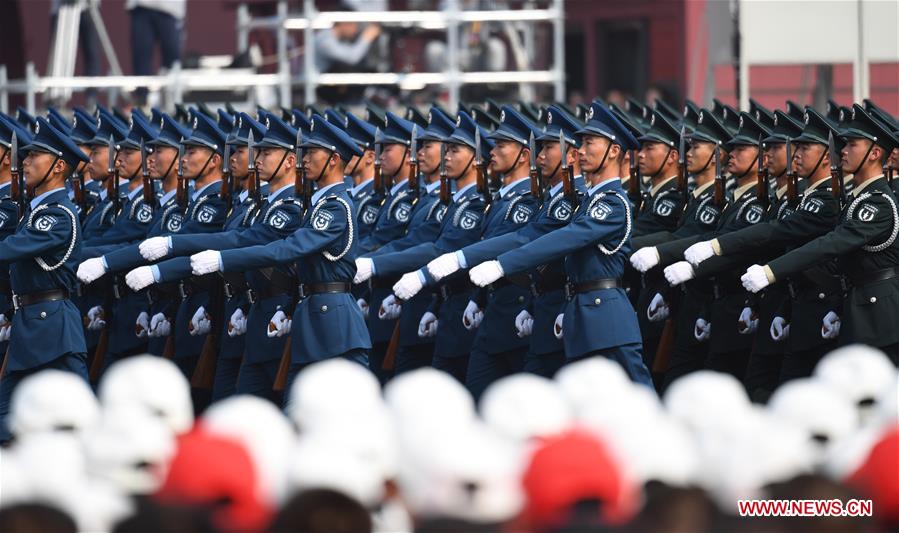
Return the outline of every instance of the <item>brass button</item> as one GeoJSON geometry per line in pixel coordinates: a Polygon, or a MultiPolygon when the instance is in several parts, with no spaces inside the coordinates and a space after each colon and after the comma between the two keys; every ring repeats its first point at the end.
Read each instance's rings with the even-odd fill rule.
{"type": "Polygon", "coordinates": [[[328,310],[328,306],[326,305],[322,305],[321,308],[321,312],[327,312],[328,310]]]}
{"type": "Polygon", "coordinates": [[[825,292],[824,294],[823,292],[818,294],[818,298],[822,300],[825,298],[825,292]]]}
{"type": "Polygon", "coordinates": [[[594,301],[595,304],[598,305],[601,303],[601,299],[600,298],[596,298],[594,301]]]}
{"type": "Polygon", "coordinates": [[[45,311],[42,311],[40,314],[40,318],[42,319],[46,318],[47,314],[45,311]]]}
{"type": "Polygon", "coordinates": [[[872,296],[869,300],[870,303],[876,303],[877,299],[876,297],[872,296]]]}

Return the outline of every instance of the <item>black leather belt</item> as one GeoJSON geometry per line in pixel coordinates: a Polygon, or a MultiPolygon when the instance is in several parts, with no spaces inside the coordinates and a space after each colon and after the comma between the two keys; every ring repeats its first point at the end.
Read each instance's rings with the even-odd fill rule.
{"type": "Polygon", "coordinates": [[[522,288],[530,288],[531,284],[530,279],[526,274],[514,274],[509,276],[505,276],[492,283],[487,286],[489,291],[495,291],[510,286],[510,285],[522,288]]]}
{"type": "Polygon", "coordinates": [[[300,293],[302,297],[307,297],[315,294],[336,293],[347,293],[351,292],[353,286],[351,282],[322,282],[318,283],[308,283],[300,285],[300,293]]]}
{"type": "Polygon", "coordinates": [[[251,303],[255,303],[261,300],[265,300],[276,296],[289,295],[290,291],[285,290],[282,288],[268,285],[258,289],[247,289],[246,292],[248,298],[251,303]]]}
{"type": "Polygon", "coordinates": [[[393,285],[394,285],[398,279],[377,277],[378,278],[370,278],[369,285],[371,289],[392,289],[393,285]]]}
{"type": "Polygon", "coordinates": [[[565,289],[567,282],[566,278],[557,276],[548,278],[541,277],[533,284],[534,296],[538,296],[544,294],[565,289]]]}
{"type": "Polygon", "coordinates": [[[588,292],[595,290],[621,288],[623,287],[622,281],[617,278],[602,278],[599,279],[575,283],[570,281],[566,286],[566,295],[570,298],[571,296],[588,292]]]}
{"type": "Polygon", "coordinates": [[[13,294],[12,298],[15,309],[39,303],[64,300],[69,299],[69,292],[64,289],[55,289],[53,290],[43,291],[21,295],[17,295],[13,294]]]}
{"type": "Polygon", "coordinates": [[[807,290],[827,294],[842,294],[846,292],[847,288],[845,280],[842,276],[828,276],[825,278],[817,275],[813,282],[807,279],[789,279],[787,283],[787,287],[791,298],[795,300],[802,291],[807,290]]]}
{"type": "Polygon", "coordinates": [[[857,276],[850,277],[853,285],[858,287],[877,282],[892,279],[899,277],[899,267],[892,267],[875,271],[862,273],[857,276]]]}
{"type": "Polygon", "coordinates": [[[443,300],[448,300],[451,296],[471,291],[472,286],[466,275],[445,283],[440,286],[439,291],[440,295],[443,300]]]}

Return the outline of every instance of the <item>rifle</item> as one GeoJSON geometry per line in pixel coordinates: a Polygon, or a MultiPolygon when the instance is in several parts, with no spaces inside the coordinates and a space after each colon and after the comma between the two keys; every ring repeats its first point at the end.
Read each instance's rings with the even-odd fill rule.
{"type": "Polygon", "coordinates": [[[212,390],[216,368],[222,330],[223,326],[222,322],[224,313],[225,298],[224,289],[224,278],[219,273],[211,275],[213,280],[206,315],[210,322],[210,330],[206,337],[190,383],[195,388],[203,390],[212,390]]]}
{"type": "Polygon", "coordinates": [[[81,172],[77,171],[77,166],[71,177],[75,203],[79,209],[79,218],[82,222],[87,213],[87,204],[84,192],[84,178],[81,172]]]}
{"type": "Polygon", "coordinates": [[[482,160],[480,137],[480,130],[478,126],[475,126],[475,164],[477,172],[477,190],[482,196],[486,205],[488,206],[492,203],[492,198],[487,181],[486,170],[484,162],[482,160]]]}
{"type": "Polygon", "coordinates": [[[417,124],[413,124],[410,153],[410,169],[408,181],[408,185],[410,193],[414,201],[418,199],[420,195],[419,178],[419,164],[417,156],[417,124]]]}
{"type": "Polygon", "coordinates": [[[20,220],[25,216],[26,204],[25,185],[22,174],[19,170],[18,151],[18,141],[16,133],[13,132],[11,141],[10,156],[11,166],[10,164],[11,180],[11,195],[17,204],[18,212],[18,219],[20,220]]]}
{"type": "Polygon", "coordinates": [[[726,185],[724,176],[722,175],[720,157],[720,147],[716,146],[714,155],[715,165],[714,198],[715,205],[720,209],[724,208],[725,200],[725,189],[726,185]]]}
{"type": "Polygon", "coordinates": [[[787,137],[786,146],[786,164],[787,186],[787,200],[789,204],[794,205],[798,197],[797,182],[797,178],[792,166],[792,140],[787,137]]]}
{"type": "Polygon", "coordinates": [[[441,143],[440,150],[439,175],[440,183],[439,200],[442,204],[447,205],[451,202],[449,180],[447,174],[445,163],[446,149],[445,143],[441,143]]]}
{"type": "Polygon", "coordinates": [[[230,165],[231,145],[226,143],[224,150],[224,155],[222,169],[223,176],[220,194],[221,198],[230,209],[232,202],[234,186],[234,177],[230,165]]]}
{"type": "Polygon", "coordinates": [[[380,128],[376,128],[374,139],[374,171],[373,186],[374,194],[380,195],[382,199],[385,195],[386,184],[383,181],[380,158],[381,154],[381,135],[380,128]]]}
{"type": "Polygon", "coordinates": [[[141,171],[143,187],[142,191],[144,203],[149,206],[154,213],[156,210],[156,200],[153,185],[146,163],[146,159],[147,153],[144,146],[144,141],[141,140],[140,150],[141,160],[141,171]]]}
{"type": "Polygon", "coordinates": [[[830,161],[831,180],[831,184],[833,195],[838,201],[841,207],[846,205],[846,194],[843,176],[842,167],[840,163],[841,158],[836,147],[832,131],[829,132],[828,145],[830,161]]]}
{"type": "MultiPolygon", "coordinates": [[[[536,162],[536,146],[533,132],[531,132],[529,138],[529,142],[528,146],[530,155],[529,160],[530,193],[538,202],[542,202],[542,192],[536,162]]],[[[565,154],[561,155],[564,159],[565,154]]]]}
{"type": "Polygon", "coordinates": [[[641,186],[642,178],[639,171],[639,167],[637,163],[637,150],[630,150],[629,165],[629,170],[628,195],[632,203],[633,203],[635,212],[639,212],[642,202],[641,186]]]}
{"type": "Polygon", "coordinates": [[[761,203],[767,208],[770,200],[768,187],[769,183],[769,175],[766,164],[764,166],[764,147],[761,134],[759,135],[758,146],[757,166],[758,170],[756,194],[759,201],[761,203]]]}
{"type": "Polygon", "coordinates": [[[678,165],[677,184],[684,200],[684,206],[686,206],[689,201],[688,184],[688,176],[685,159],[686,145],[686,137],[685,126],[682,125],[679,138],[678,155],[678,165]]]}
{"type": "Polygon", "coordinates": [[[562,155],[561,162],[561,167],[563,188],[564,196],[571,202],[573,211],[577,209],[579,203],[578,198],[577,191],[575,187],[574,180],[567,162],[567,144],[561,129],[559,135],[560,150],[562,155]]]}
{"type": "Polygon", "coordinates": [[[120,178],[118,169],[116,169],[114,164],[115,158],[113,154],[115,147],[112,135],[109,136],[108,158],[108,163],[107,194],[112,195],[111,199],[113,207],[112,210],[116,218],[121,210],[120,186],[119,182],[120,178]]]}
{"type": "Polygon", "coordinates": [[[251,130],[248,136],[248,170],[249,190],[249,194],[253,201],[256,212],[260,209],[262,202],[261,191],[261,187],[259,175],[255,165],[255,149],[254,136],[251,130]]]}
{"type": "Polygon", "coordinates": [[[182,211],[186,212],[188,206],[187,181],[184,175],[183,161],[184,153],[183,145],[179,145],[178,152],[177,180],[176,197],[176,203],[182,211]]]}
{"type": "MultiPolygon", "coordinates": [[[[105,359],[108,353],[109,335],[113,320],[112,310],[115,303],[116,281],[114,275],[108,275],[107,279],[102,310],[105,324],[99,336],[89,371],[89,378],[91,382],[97,383],[104,366],[105,359]]],[[[106,185],[107,195],[113,206],[113,213],[117,216],[120,202],[118,196],[118,183],[119,177],[118,172],[115,168],[114,147],[113,139],[110,134],[107,154],[108,156],[106,185]]]]}

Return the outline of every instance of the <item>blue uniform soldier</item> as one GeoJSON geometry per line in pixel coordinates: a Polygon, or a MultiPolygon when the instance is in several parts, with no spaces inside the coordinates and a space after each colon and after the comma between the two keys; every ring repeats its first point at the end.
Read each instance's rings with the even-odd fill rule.
{"type": "Polygon", "coordinates": [[[351,137],[319,116],[312,116],[310,133],[304,140],[303,167],[307,177],[317,184],[318,189],[313,195],[300,227],[289,236],[270,243],[222,251],[208,250],[190,256],[194,275],[203,275],[215,272],[246,271],[278,265],[295,263],[302,284],[291,322],[291,361],[287,384],[288,390],[297,373],[306,366],[328,358],[343,357],[368,366],[367,353],[371,346],[363,316],[350,292],[353,278],[357,241],[352,204],[343,181],[346,161],[362,154],[351,137]]]}
{"type": "Polygon", "coordinates": [[[447,179],[455,181],[457,190],[443,217],[439,236],[435,240],[419,244],[400,251],[379,255],[368,261],[356,261],[358,272],[354,281],[360,283],[369,280],[372,276],[390,278],[406,273],[393,288],[396,296],[407,301],[428,285],[439,295],[428,310],[421,318],[417,334],[422,337],[435,337],[432,366],[449,373],[464,383],[475,332],[463,327],[462,316],[474,290],[463,275],[450,276],[438,282],[431,277],[424,265],[441,255],[461,248],[479,240],[486,206],[481,192],[477,190],[478,166],[485,162],[475,160],[479,154],[488,154],[492,146],[485,131],[477,125],[469,114],[460,111],[455,128],[443,141],[446,146],[443,164],[447,179]]]}
{"type": "MultiPolygon", "coordinates": [[[[441,257],[429,264],[431,275],[439,279],[445,275],[442,269],[454,272],[465,265],[476,265],[530,242],[569,223],[574,210],[572,198],[566,197],[563,180],[563,167],[573,174],[576,188],[582,195],[584,187],[576,152],[580,144],[580,136],[576,134],[583,125],[557,106],[550,106],[546,113],[546,126],[542,134],[535,139],[543,145],[535,163],[542,168],[542,176],[549,186],[544,195],[541,207],[526,226],[516,231],[482,241],[441,257]],[[565,155],[560,140],[560,132],[566,142],[565,155]],[[562,157],[566,158],[564,166],[562,157]]],[[[532,272],[529,280],[533,298],[530,307],[521,311],[515,318],[517,336],[530,341],[523,369],[550,378],[565,362],[564,349],[561,341],[553,334],[553,324],[563,309],[565,300],[565,277],[563,260],[558,260],[540,266],[532,272]]]]}
{"type": "MultiPolygon", "coordinates": [[[[140,267],[128,274],[127,279],[133,290],[140,290],[149,283],[173,281],[165,276],[181,275],[190,270],[190,255],[212,246],[219,251],[265,244],[286,238],[297,230],[302,222],[302,201],[295,197],[296,167],[296,130],[270,114],[266,119],[267,130],[259,143],[254,146],[260,150],[255,166],[260,178],[268,182],[270,193],[258,211],[254,210],[248,224],[211,234],[177,235],[146,240],[140,248],[145,258],[152,261],[169,256],[178,256],[157,265],[160,279],[155,279],[151,267],[140,267]]],[[[225,305],[225,335],[231,335],[235,330],[246,336],[242,352],[236,353],[225,344],[219,354],[212,399],[218,399],[234,392],[272,398],[272,387],[287,337],[267,335],[269,319],[279,311],[292,307],[297,285],[295,271],[287,265],[275,265],[263,269],[225,273],[228,302],[237,299],[235,274],[245,275],[244,290],[249,302],[247,313],[230,305],[225,305]]]]}
{"type": "MultiPolygon", "coordinates": [[[[100,196],[100,182],[91,178],[87,163],[80,163],[73,174],[72,179],[78,179],[82,189],[83,205],[77,205],[81,220],[85,219],[99,202],[100,196]]],[[[74,108],[72,124],[69,136],[82,150],[86,155],[90,155],[91,147],[88,143],[96,136],[97,131],[96,120],[80,108],[74,108]]]]}
{"type": "Polygon", "coordinates": [[[0,257],[9,268],[15,313],[12,322],[7,360],[0,384],[0,442],[9,439],[6,421],[12,392],[18,383],[26,376],[47,368],[69,371],[87,379],[86,350],[80,312],[68,297],[75,292],[77,282],[74,272],[80,252],[81,238],[76,207],[69,201],[65,186],[66,177],[78,163],[87,159],[80,149],[66,136],[54,128],[44,118],[38,118],[33,141],[22,149],[28,153],[22,166],[26,188],[33,191],[33,198],[27,206],[14,234],[0,242],[0,257]]]}
{"type": "Polygon", "coordinates": [[[374,178],[375,166],[374,155],[375,127],[348,112],[344,130],[352,137],[363,152],[362,156],[354,157],[347,163],[347,175],[353,180],[353,188],[349,190],[356,212],[355,216],[360,238],[365,239],[369,237],[377,220],[383,200],[382,191],[374,191],[374,178]]]}
{"type": "Polygon", "coordinates": [[[642,360],[640,334],[635,313],[622,286],[621,279],[630,249],[630,236],[633,229],[633,213],[619,177],[621,160],[632,138],[623,125],[610,115],[603,121],[588,113],[589,120],[596,124],[583,132],[583,143],[579,152],[581,167],[589,183],[588,197],[581,202],[568,225],[535,240],[524,246],[502,254],[495,260],[485,262],[469,271],[472,281],[479,286],[486,286],[506,275],[523,272],[542,264],[564,258],[569,299],[564,311],[556,320],[555,329],[563,337],[567,362],[595,356],[603,356],[617,361],[634,382],[651,386],[650,375],[642,360]]]}
{"type": "Polygon", "coordinates": [[[98,182],[100,186],[100,198],[96,206],[84,219],[82,223],[84,239],[89,239],[101,234],[112,225],[117,214],[113,210],[113,204],[112,199],[108,197],[108,188],[105,181],[113,178],[109,170],[113,165],[108,161],[110,136],[114,143],[121,142],[127,135],[128,127],[103,108],[99,108],[99,117],[96,120],[97,127],[95,137],[82,144],[90,147],[90,162],[87,169],[93,180],[98,182]]]}

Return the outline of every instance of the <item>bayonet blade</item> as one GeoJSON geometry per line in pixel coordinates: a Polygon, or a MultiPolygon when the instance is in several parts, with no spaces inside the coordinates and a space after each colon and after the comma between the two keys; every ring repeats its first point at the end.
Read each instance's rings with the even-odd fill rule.
{"type": "Polygon", "coordinates": [[[183,178],[184,172],[183,164],[184,150],[183,144],[179,144],[178,151],[178,158],[177,175],[179,178],[183,178]]]}
{"type": "Polygon", "coordinates": [[[479,165],[481,164],[482,155],[481,153],[480,132],[480,128],[475,124],[475,152],[476,164],[479,165]]]}
{"type": "Polygon", "coordinates": [[[764,162],[764,147],[762,139],[762,135],[760,133],[758,140],[758,149],[757,164],[758,174],[761,176],[765,167],[764,162]]]}
{"type": "Polygon", "coordinates": [[[231,148],[231,144],[225,143],[223,160],[222,169],[223,174],[227,174],[231,172],[230,164],[231,148]]]}
{"type": "Polygon", "coordinates": [[[115,150],[115,146],[112,134],[108,139],[108,156],[107,171],[110,176],[114,173],[115,156],[114,154],[115,150]]]}
{"type": "Polygon", "coordinates": [[[297,128],[297,133],[295,143],[295,149],[296,169],[299,170],[302,168],[301,143],[302,145],[302,129],[297,128]]]}
{"type": "Polygon", "coordinates": [[[536,147],[535,140],[533,132],[531,132],[529,137],[529,141],[528,145],[530,154],[530,171],[532,172],[536,171],[536,147]]]}
{"type": "Polygon", "coordinates": [[[686,136],[685,127],[686,126],[682,125],[679,138],[678,153],[678,164],[682,167],[685,161],[686,141],[686,136]]]}
{"type": "Polygon", "coordinates": [[[374,139],[374,145],[375,154],[374,163],[376,166],[380,166],[380,159],[382,148],[382,136],[380,128],[376,127],[374,139]]]}
{"type": "Polygon", "coordinates": [[[144,178],[148,176],[148,171],[146,161],[147,157],[143,139],[142,138],[140,145],[140,152],[141,162],[140,160],[141,168],[141,174],[144,178]]]}
{"type": "Polygon", "coordinates": [[[828,137],[828,143],[830,162],[830,168],[835,171],[840,168],[840,155],[836,147],[834,136],[831,130],[828,137]]]}
{"type": "Polygon", "coordinates": [[[786,175],[791,177],[792,173],[792,139],[788,137],[786,140],[786,175]]]}
{"type": "Polygon", "coordinates": [[[252,172],[255,168],[255,157],[254,134],[251,128],[248,135],[248,169],[252,172]]]}
{"type": "Polygon", "coordinates": [[[720,147],[716,145],[714,154],[715,172],[715,179],[721,179],[721,170],[720,151],[720,147]]]}
{"type": "Polygon", "coordinates": [[[446,167],[445,163],[446,151],[446,144],[441,142],[440,150],[439,173],[440,177],[446,177],[446,167]]]}
{"type": "Polygon", "coordinates": [[[413,124],[411,139],[410,158],[410,162],[414,165],[417,161],[417,151],[418,147],[417,138],[417,124],[413,124]]]}
{"type": "Polygon", "coordinates": [[[560,128],[559,135],[559,140],[561,156],[561,166],[562,170],[568,170],[567,157],[567,145],[564,136],[563,132],[560,128]]]}
{"type": "Polygon", "coordinates": [[[12,134],[10,153],[10,171],[14,173],[18,172],[19,161],[18,160],[18,140],[15,130],[12,134]]]}

